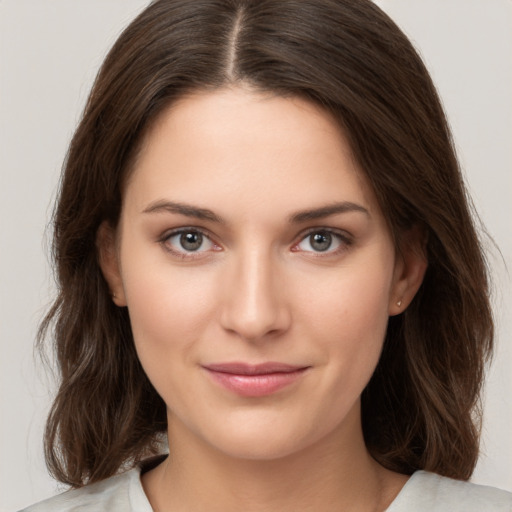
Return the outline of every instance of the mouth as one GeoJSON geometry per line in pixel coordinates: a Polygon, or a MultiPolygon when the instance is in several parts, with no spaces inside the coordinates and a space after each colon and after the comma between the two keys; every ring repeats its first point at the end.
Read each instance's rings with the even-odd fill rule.
{"type": "Polygon", "coordinates": [[[209,364],[202,367],[215,382],[227,390],[244,397],[260,397],[273,394],[299,381],[310,367],[308,366],[298,366],[275,362],[268,362],[255,365],[237,362],[225,363],[209,364]]]}

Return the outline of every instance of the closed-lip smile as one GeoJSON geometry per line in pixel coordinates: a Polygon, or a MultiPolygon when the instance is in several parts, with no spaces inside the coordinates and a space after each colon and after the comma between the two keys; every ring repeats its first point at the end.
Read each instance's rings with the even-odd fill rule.
{"type": "Polygon", "coordinates": [[[268,362],[256,364],[251,364],[240,362],[227,362],[223,363],[213,363],[202,366],[213,380],[228,390],[241,396],[250,397],[260,397],[272,394],[298,381],[310,367],[308,366],[300,366],[277,362],[268,362]]]}

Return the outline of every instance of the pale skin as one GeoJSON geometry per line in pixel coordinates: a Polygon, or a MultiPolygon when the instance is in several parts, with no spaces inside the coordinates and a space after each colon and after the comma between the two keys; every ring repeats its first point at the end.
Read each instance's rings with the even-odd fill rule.
{"type": "Polygon", "coordinates": [[[363,440],[360,416],[360,396],[378,362],[389,316],[403,313],[419,288],[427,265],[421,249],[421,237],[415,229],[405,236],[406,243],[398,255],[376,198],[353,158],[345,136],[329,114],[305,100],[258,93],[245,86],[191,94],[171,106],[150,130],[125,188],[120,222],[116,230],[104,223],[98,234],[101,267],[118,307],[128,307],[138,354],[145,371],[168,407],[170,457],[142,477],[143,487],[155,511],[382,511],[391,503],[408,478],[381,467],[368,453],[363,440]],[[253,365],[272,361],[301,367],[300,376],[288,386],[263,396],[243,396],[218,384],[204,368],[212,364],[236,361],[253,365]]]}

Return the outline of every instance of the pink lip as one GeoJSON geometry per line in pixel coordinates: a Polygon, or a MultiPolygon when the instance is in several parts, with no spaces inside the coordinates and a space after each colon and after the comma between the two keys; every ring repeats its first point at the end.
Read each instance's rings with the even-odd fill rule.
{"type": "Polygon", "coordinates": [[[215,381],[227,389],[239,395],[249,397],[259,397],[269,395],[282,389],[292,384],[301,378],[304,373],[309,367],[294,366],[286,364],[274,362],[252,365],[244,363],[235,362],[229,363],[210,364],[203,367],[215,381]]]}

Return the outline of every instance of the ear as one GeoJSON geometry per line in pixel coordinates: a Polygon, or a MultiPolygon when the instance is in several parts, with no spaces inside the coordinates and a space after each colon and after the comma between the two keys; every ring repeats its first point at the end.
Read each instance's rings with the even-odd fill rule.
{"type": "Polygon", "coordinates": [[[104,220],[98,229],[96,237],[96,245],[98,253],[98,261],[104,277],[110,289],[113,302],[120,307],[127,306],[126,302],[124,288],[120,270],[119,257],[117,249],[115,231],[111,224],[104,220]]]}
{"type": "Polygon", "coordinates": [[[428,265],[426,254],[426,234],[419,226],[415,226],[405,233],[401,241],[401,248],[397,255],[394,272],[389,304],[389,315],[392,316],[402,313],[409,306],[421,285],[428,265]]]}

